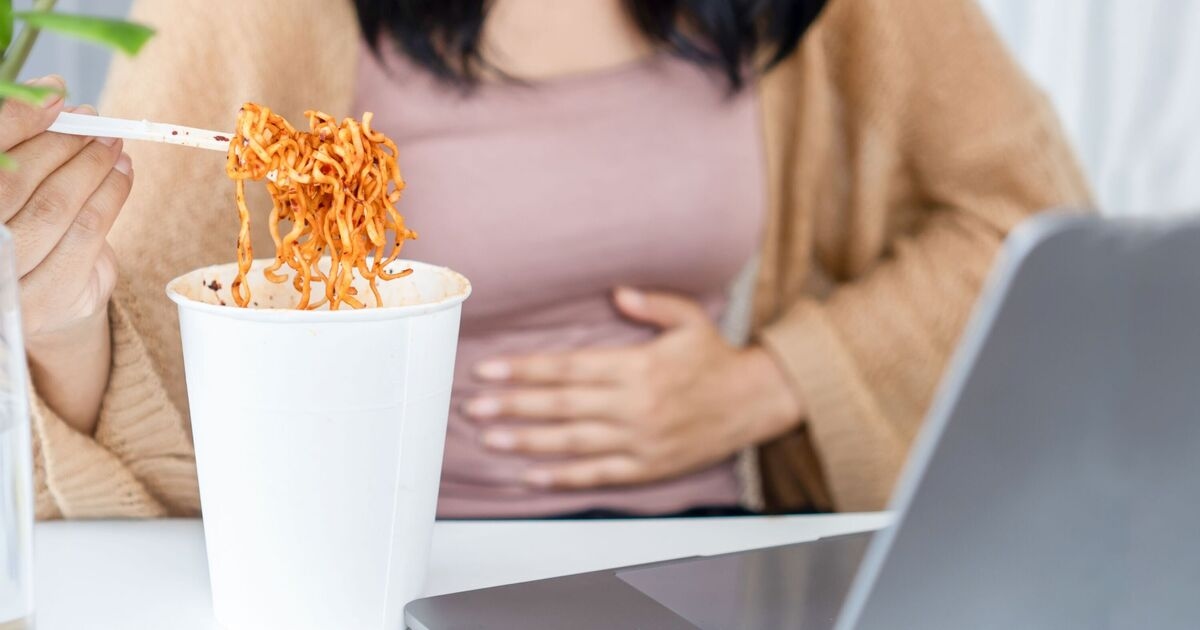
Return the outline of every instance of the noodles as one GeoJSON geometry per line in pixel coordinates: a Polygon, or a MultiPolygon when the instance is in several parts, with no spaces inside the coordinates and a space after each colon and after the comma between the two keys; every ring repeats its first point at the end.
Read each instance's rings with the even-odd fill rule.
{"type": "Polygon", "coordinates": [[[390,273],[384,269],[398,257],[404,240],[416,238],[394,206],[405,186],[396,162],[397,146],[384,135],[370,128],[372,113],[365,113],[361,122],[348,118],[340,122],[321,112],[306,111],[310,132],[297,131],[282,117],[257,104],[248,103],[240,110],[236,132],[230,143],[226,172],[236,183],[236,197],[240,223],[237,245],[238,273],[230,288],[236,305],[246,307],[252,299],[245,279],[253,260],[250,233],[250,215],[245,196],[245,181],[265,181],[272,200],[269,228],[276,247],[276,260],[263,272],[267,279],[278,284],[287,281],[284,264],[294,271],[293,286],[300,295],[296,309],[338,308],[343,304],[357,309],[365,306],[352,283],[356,273],[367,281],[377,306],[383,305],[377,283],[411,274],[411,269],[390,273]],[[283,222],[291,223],[285,232],[280,229],[283,222]]]}

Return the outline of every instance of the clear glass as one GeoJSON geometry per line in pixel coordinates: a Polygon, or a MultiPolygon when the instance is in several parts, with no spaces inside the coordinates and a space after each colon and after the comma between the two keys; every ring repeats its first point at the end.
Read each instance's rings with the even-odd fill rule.
{"type": "Polygon", "coordinates": [[[33,495],[28,376],[21,326],[19,299],[12,238],[8,231],[0,225],[0,630],[27,630],[33,627],[32,538],[34,500],[33,495]]]}

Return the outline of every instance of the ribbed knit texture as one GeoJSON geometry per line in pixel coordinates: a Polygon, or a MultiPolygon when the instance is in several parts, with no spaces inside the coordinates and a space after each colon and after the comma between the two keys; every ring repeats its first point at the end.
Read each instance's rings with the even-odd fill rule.
{"type": "MultiPolygon", "coordinates": [[[[789,470],[777,458],[814,451],[787,445],[811,439],[818,461],[793,462],[803,479],[769,478],[765,488],[794,481],[811,487],[793,508],[824,504],[813,497],[831,495],[832,506],[848,511],[882,507],[1003,235],[1023,217],[1047,207],[1087,203],[1088,192],[1049,106],[1013,63],[971,0],[832,0],[800,50],[761,81],[771,204],[755,298],[754,337],[775,356],[809,408],[805,426],[763,449],[763,470],[789,470]]],[[[34,418],[38,517],[194,515],[198,502],[175,306],[162,295],[166,280],[195,267],[233,260],[236,228],[231,189],[220,154],[144,143],[127,143],[137,173],[134,192],[111,236],[123,274],[112,307],[114,369],[95,436],[79,435],[38,401],[34,418]]],[[[159,34],[136,59],[115,61],[102,110],[106,115],[176,122],[205,128],[230,129],[240,103],[249,100],[265,103],[297,122],[310,107],[341,116],[349,113],[359,36],[351,3],[338,0],[136,0],[132,18],[154,25],[159,34]]],[[[272,251],[263,216],[255,218],[258,254],[272,251]]]]}
{"type": "MultiPolygon", "coordinates": [[[[1008,230],[1032,213],[1053,207],[1087,205],[1089,193],[1048,101],[1030,84],[999,41],[981,10],[970,0],[833,0],[803,45],[803,51],[770,76],[763,87],[770,111],[766,119],[776,211],[768,236],[755,307],[757,338],[778,358],[806,402],[809,415],[805,431],[782,439],[813,440],[835,508],[848,511],[882,509],[997,250],[1008,230]]],[[[768,444],[763,453],[769,471],[772,459],[806,452],[800,447],[777,449],[768,444]]],[[[779,479],[765,479],[768,490],[779,479]]]]}

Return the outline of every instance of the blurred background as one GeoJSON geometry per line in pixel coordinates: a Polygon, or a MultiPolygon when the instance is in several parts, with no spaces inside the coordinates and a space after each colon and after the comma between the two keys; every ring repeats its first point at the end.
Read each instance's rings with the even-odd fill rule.
{"type": "MultiPolygon", "coordinates": [[[[1191,0],[979,0],[1019,61],[1052,99],[1086,169],[1104,212],[1115,215],[1169,214],[1200,210],[1200,36],[1200,2],[1191,0]]],[[[56,72],[65,76],[72,90],[72,102],[95,103],[102,85],[109,57],[98,48],[46,36],[39,43],[25,72],[29,77],[56,72]]],[[[59,11],[123,17],[132,0],[58,0],[59,11]]],[[[14,0],[16,8],[28,8],[32,0],[14,0]]]]}

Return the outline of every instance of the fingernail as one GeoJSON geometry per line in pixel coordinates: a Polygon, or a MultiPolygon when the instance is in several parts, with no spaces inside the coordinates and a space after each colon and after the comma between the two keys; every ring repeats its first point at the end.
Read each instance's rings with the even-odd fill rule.
{"type": "Polygon", "coordinates": [[[123,152],[116,162],[113,168],[119,172],[127,176],[132,175],[132,161],[129,155],[123,152]]]}
{"type": "Polygon", "coordinates": [[[49,95],[42,104],[43,109],[48,109],[53,107],[60,103],[65,97],[65,83],[61,76],[57,75],[47,75],[47,76],[26,82],[28,86],[47,87],[57,90],[55,94],[49,95]]]}
{"type": "Polygon", "coordinates": [[[500,411],[500,403],[497,399],[489,397],[474,398],[466,403],[466,410],[468,414],[478,418],[491,417],[497,415],[500,411]]]}
{"type": "Polygon", "coordinates": [[[537,487],[547,487],[553,484],[553,477],[548,471],[535,469],[527,472],[523,475],[523,479],[526,484],[537,487]]]}
{"type": "Polygon", "coordinates": [[[489,360],[478,364],[475,369],[476,375],[484,379],[491,380],[502,380],[508,378],[511,373],[511,369],[508,363],[503,361],[489,360]]]}
{"type": "Polygon", "coordinates": [[[636,310],[642,309],[645,303],[644,297],[640,292],[628,287],[622,287],[617,289],[616,296],[617,300],[624,306],[629,309],[636,310]]]}
{"type": "Polygon", "coordinates": [[[97,110],[93,106],[84,104],[85,105],[78,105],[71,109],[71,113],[75,113],[85,115],[97,115],[97,110]]]}
{"type": "Polygon", "coordinates": [[[484,433],[482,441],[488,447],[501,450],[510,450],[516,446],[516,438],[510,431],[495,430],[484,433]]]}

